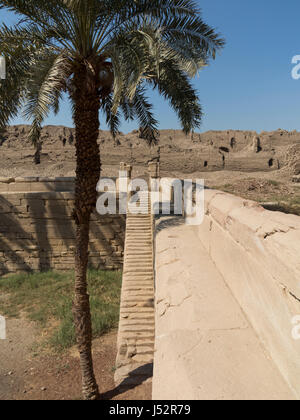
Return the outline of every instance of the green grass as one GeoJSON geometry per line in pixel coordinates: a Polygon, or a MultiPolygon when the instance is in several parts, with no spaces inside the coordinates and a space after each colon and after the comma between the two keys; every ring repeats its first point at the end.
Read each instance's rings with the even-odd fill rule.
{"type": "MultiPolygon", "coordinates": [[[[74,273],[70,272],[65,273],[51,272],[46,273],[24,274],[13,275],[0,279],[0,295],[6,295],[5,299],[0,300],[0,313],[8,317],[17,317],[24,313],[28,319],[36,322],[44,331],[47,335],[46,343],[51,345],[55,350],[64,350],[75,344],[75,337],[71,307],[72,308],[74,273]]],[[[93,338],[98,337],[118,326],[121,284],[121,273],[104,271],[88,270],[88,278],[93,330],[93,338]]]]}
{"type": "Polygon", "coordinates": [[[281,183],[277,181],[273,180],[268,180],[269,185],[275,186],[276,187],[280,187],[281,183]]]}
{"type": "Polygon", "coordinates": [[[292,214],[300,216],[300,206],[298,205],[292,205],[289,203],[278,201],[278,203],[270,204],[263,204],[263,206],[266,210],[275,211],[276,211],[288,214],[292,214]]]}

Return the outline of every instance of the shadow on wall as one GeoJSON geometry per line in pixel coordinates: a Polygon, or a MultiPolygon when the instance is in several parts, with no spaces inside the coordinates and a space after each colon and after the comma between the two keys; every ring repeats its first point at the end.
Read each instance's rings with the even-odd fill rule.
{"type": "Polygon", "coordinates": [[[46,187],[50,193],[33,194],[27,201],[27,210],[30,214],[35,231],[35,240],[37,245],[38,261],[38,271],[48,271],[53,268],[58,269],[68,268],[72,269],[74,265],[74,249],[75,229],[72,217],[72,210],[68,205],[68,200],[61,193],[57,193],[53,184],[45,183],[46,187]]]}
{"type": "Polygon", "coordinates": [[[17,215],[19,211],[16,206],[2,196],[0,196],[0,211],[1,215],[0,222],[0,274],[3,275],[13,271],[32,271],[30,266],[26,260],[29,258],[32,252],[32,235],[24,230],[20,223],[17,219],[17,215]]]}
{"type": "MultiPolygon", "coordinates": [[[[23,193],[5,194],[0,195],[0,275],[24,271],[70,270],[74,268],[75,232],[76,228],[72,215],[74,203],[74,194],[70,192],[57,192],[53,185],[47,185],[48,192],[23,193]]],[[[94,212],[91,219],[90,242],[90,266],[99,269],[122,269],[125,235],[125,216],[101,216],[94,212]]]]}

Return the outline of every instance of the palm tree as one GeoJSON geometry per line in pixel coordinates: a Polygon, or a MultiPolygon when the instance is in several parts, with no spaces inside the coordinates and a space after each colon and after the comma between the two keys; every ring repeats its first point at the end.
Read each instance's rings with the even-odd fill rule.
{"type": "Polygon", "coordinates": [[[6,58],[8,78],[0,83],[0,127],[4,127],[22,108],[25,117],[32,121],[30,136],[34,143],[39,141],[42,124],[50,110],[59,111],[60,100],[65,92],[71,100],[75,128],[76,174],[74,219],[76,224],[75,281],[75,295],[73,305],[73,312],[82,373],[83,395],[85,399],[96,399],[100,396],[94,374],[91,350],[92,332],[89,299],[87,288],[87,273],[90,216],[96,205],[96,187],[101,171],[100,152],[97,142],[99,131],[99,112],[103,111],[113,136],[117,136],[121,113],[128,120],[137,119],[147,141],[154,142],[157,138],[157,123],[146,95],[147,86],[156,89],[166,98],[177,113],[183,129],[187,133],[200,125],[202,114],[197,94],[189,80],[225,45],[223,39],[201,19],[200,11],[194,2],[189,0],[0,0],[0,6],[16,13],[20,18],[18,24],[8,28],[4,23],[0,28],[0,54],[6,58]]]}

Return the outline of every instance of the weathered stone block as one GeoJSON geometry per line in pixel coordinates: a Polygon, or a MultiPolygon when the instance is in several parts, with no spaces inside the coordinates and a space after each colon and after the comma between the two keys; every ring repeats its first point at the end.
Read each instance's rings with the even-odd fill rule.
{"type": "MultiPolygon", "coordinates": [[[[75,224],[72,217],[72,212],[74,205],[74,192],[59,191],[32,192],[7,192],[0,195],[0,243],[1,261],[7,265],[0,272],[9,272],[48,269],[72,269],[74,265],[75,235],[75,224]]],[[[122,268],[122,259],[120,255],[123,249],[125,226],[125,216],[100,216],[95,211],[91,225],[91,234],[90,249],[93,266],[108,269],[122,268]],[[105,259],[108,255],[115,256],[115,263],[109,262],[105,259]],[[119,255],[114,255],[117,251],[119,255]]],[[[28,182],[34,182],[31,178],[18,179],[17,184],[24,187],[28,182]]],[[[61,180],[58,184],[63,187],[68,184],[61,180]]],[[[47,178],[44,182],[50,181],[47,178]]],[[[7,180],[5,185],[9,185],[7,180]]]]}

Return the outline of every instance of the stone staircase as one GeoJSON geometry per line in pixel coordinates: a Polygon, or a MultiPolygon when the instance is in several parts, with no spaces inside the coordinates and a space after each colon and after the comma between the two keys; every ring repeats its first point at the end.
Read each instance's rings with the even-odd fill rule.
{"type": "Polygon", "coordinates": [[[151,204],[148,191],[139,191],[141,214],[127,213],[125,248],[122,285],[118,339],[118,349],[116,365],[115,380],[116,385],[137,385],[152,377],[153,368],[155,325],[154,300],[154,260],[153,237],[153,217],[151,213],[151,204]]]}

